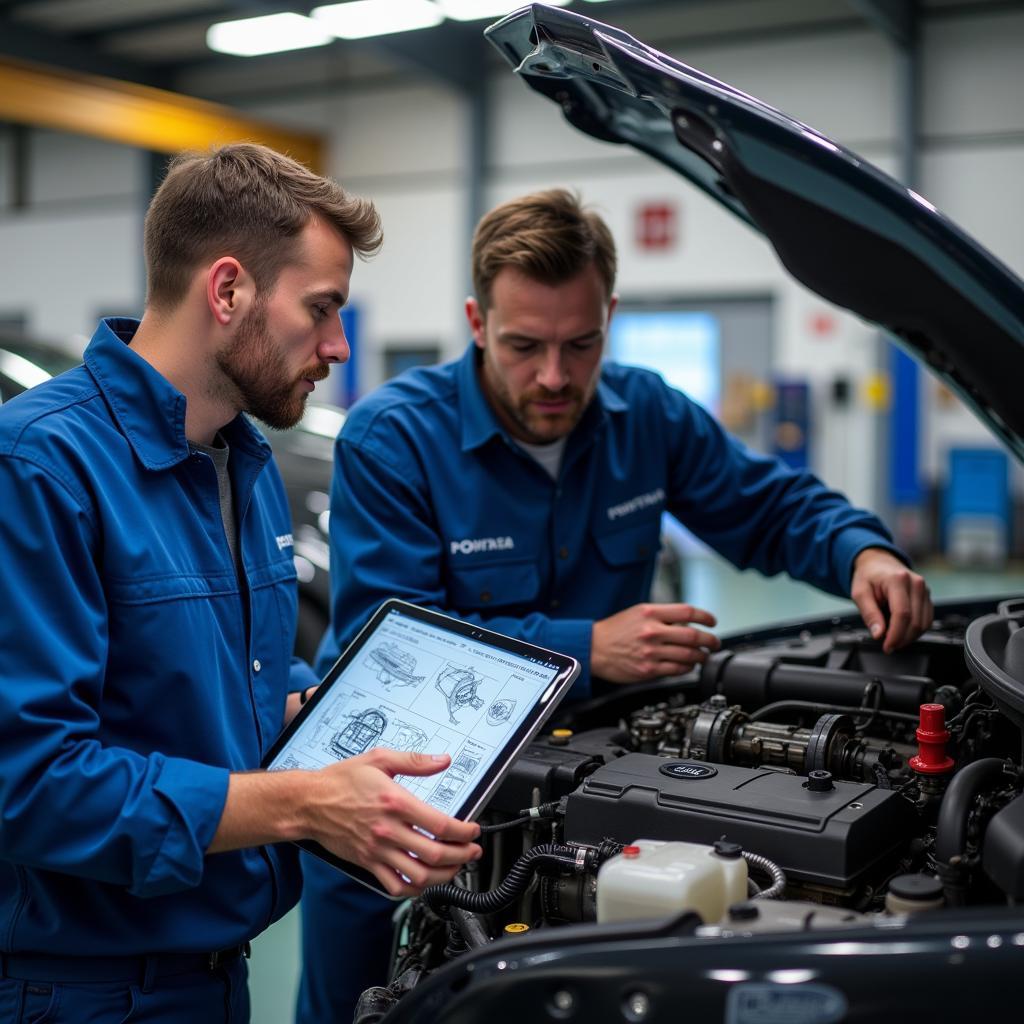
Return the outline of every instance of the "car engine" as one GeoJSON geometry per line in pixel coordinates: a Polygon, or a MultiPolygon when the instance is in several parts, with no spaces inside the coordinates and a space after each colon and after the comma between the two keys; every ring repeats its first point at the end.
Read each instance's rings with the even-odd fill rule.
{"type": "Polygon", "coordinates": [[[399,912],[390,985],[365,992],[355,1018],[361,1024],[379,1020],[421,981],[470,950],[532,930],[688,915],[692,933],[714,938],[852,926],[883,917],[979,905],[1004,905],[1024,899],[1024,629],[1024,600],[946,606],[930,631],[904,650],[888,655],[853,616],[729,639],[696,672],[652,687],[608,687],[602,697],[560,710],[553,728],[518,758],[482,817],[484,859],[466,867],[451,885],[433,887],[399,912]]]}

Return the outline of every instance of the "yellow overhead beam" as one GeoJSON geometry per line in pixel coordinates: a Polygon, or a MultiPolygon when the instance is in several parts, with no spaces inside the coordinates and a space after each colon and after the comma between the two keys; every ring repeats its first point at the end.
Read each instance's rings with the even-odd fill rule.
{"type": "Polygon", "coordinates": [[[323,139],[316,134],[293,131],[242,115],[231,108],[158,89],[91,75],[72,73],[5,58],[0,60],[0,120],[39,126],[91,136],[162,153],[173,153],[239,141],[259,142],[295,158],[319,173],[323,173],[323,139]]]}

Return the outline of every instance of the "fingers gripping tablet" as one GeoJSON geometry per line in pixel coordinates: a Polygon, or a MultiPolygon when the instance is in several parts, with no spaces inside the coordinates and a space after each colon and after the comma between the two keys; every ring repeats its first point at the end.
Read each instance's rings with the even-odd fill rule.
{"type": "MultiPolygon", "coordinates": [[[[340,658],[264,759],[267,770],[301,769],[316,770],[378,748],[407,753],[450,756],[450,765],[439,774],[395,775],[395,780],[421,800],[446,815],[469,821],[481,810],[520,750],[533,738],[580,673],[576,660],[404,602],[391,600],[382,605],[340,658]]],[[[382,893],[383,885],[371,873],[328,852],[317,843],[299,844],[382,893]]]]}

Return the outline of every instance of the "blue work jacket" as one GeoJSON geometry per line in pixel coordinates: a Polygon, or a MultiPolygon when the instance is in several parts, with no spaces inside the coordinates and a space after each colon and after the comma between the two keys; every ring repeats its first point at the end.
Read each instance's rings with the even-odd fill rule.
{"type": "Polygon", "coordinates": [[[241,415],[221,431],[228,442],[245,584],[240,587],[222,524],[215,468],[207,455],[191,452],[184,433],[186,398],[129,347],[136,320],[104,320],[84,354],[84,364],[27,392],[0,408],[0,561],[6,582],[0,626],[0,950],[88,956],[213,950],[246,941],[280,916],[298,899],[296,851],[285,845],[204,856],[223,812],[230,770],[254,769],[282,727],[287,691],[313,681],[308,666],[291,662],[297,600],[288,504],[268,444],[241,415]]]}
{"type": "Polygon", "coordinates": [[[381,600],[397,595],[576,657],[585,668],[571,696],[588,695],[592,622],[648,599],[658,551],[662,513],[666,510],[733,564],[772,575],[782,571],[835,594],[848,595],[854,557],[867,546],[887,548],[902,558],[881,522],[805,472],[791,470],[776,459],[753,453],[723,430],[705,410],[650,371],[605,363],[595,397],[568,439],[557,481],[505,433],[477,383],[478,350],[472,344],[460,361],[404,373],[353,406],[336,444],[330,516],[332,624],[318,652],[317,669],[325,671],[381,600]]]}

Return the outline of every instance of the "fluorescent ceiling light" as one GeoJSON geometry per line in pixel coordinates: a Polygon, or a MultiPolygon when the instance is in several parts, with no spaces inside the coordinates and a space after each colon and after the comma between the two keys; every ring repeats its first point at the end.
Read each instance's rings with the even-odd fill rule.
{"type": "MultiPolygon", "coordinates": [[[[469,21],[502,16],[526,6],[526,0],[437,0],[437,4],[446,16],[454,20],[469,21]]],[[[570,0],[544,0],[550,6],[565,6],[570,0]]]]}
{"type": "Polygon", "coordinates": [[[345,39],[357,39],[431,27],[440,24],[444,19],[443,13],[437,5],[429,0],[348,0],[348,2],[332,4],[315,8],[310,14],[316,21],[336,36],[345,39]]]}
{"type": "Polygon", "coordinates": [[[236,20],[214,24],[208,29],[206,40],[208,47],[214,51],[241,56],[252,56],[320,46],[334,41],[334,36],[323,27],[310,19],[295,13],[279,13],[272,15],[236,20]]]}

